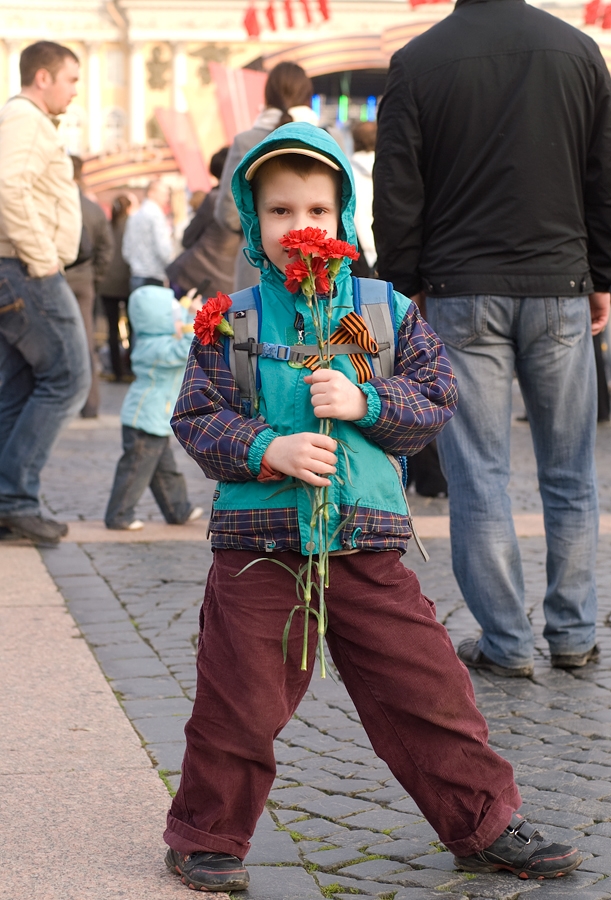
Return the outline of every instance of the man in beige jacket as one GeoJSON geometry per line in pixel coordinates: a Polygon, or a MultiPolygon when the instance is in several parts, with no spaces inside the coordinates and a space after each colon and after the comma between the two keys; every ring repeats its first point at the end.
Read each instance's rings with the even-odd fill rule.
{"type": "Polygon", "coordinates": [[[67,525],[41,517],[39,497],[40,474],[62,425],[82,407],[91,384],[87,338],[77,302],[64,277],[63,268],[77,257],[81,231],[81,212],[77,187],[72,178],[72,164],[59,141],[56,117],[65,111],[76,93],[80,61],[68,48],[43,40],[27,47],[20,56],[21,93],[10,99],[0,111],[0,526],[38,543],[55,544],[67,533],[67,525]]]}

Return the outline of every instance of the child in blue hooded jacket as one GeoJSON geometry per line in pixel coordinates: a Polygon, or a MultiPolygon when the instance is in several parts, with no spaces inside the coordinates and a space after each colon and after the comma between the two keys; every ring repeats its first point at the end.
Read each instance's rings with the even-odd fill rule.
{"type": "MultiPolygon", "coordinates": [[[[308,686],[314,662],[316,622],[312,615],[307,671],[301,670],[302,629],[290,629],[284,663],[281,636],[295,600],[294,576],[312,549],[311,508],[305,485],[328,487],[331,536],[330,581],[326,594],[328,648],[374,747],[455,856],[457,868],[478,873],[507,869],[524,878],[543,878],[568,873],[582,862],[578,850],[547,841],[515,811],[522,805],[510,765],[488,747],[486,723],[475,705],[470,679],[414,573],[400,562],[412,532],[405,496],[391,456],[414,454],[435,436],[451,416],[457,399],[455,382],[443,347],[410,300],[395,292],[391,297],[397,334],[393,375],[360,378],[349,355],[335,355],[332,369],[295,368],[281,349],[314,342],[312,310],[302,295],[290,293],[285,284],[288,254],[278,240],[293,229],[321,228],[331,237],[354,243],[354,188],[350,166],[333,139],[320,129],[297,123],[279,128],[246,155],[234,174],[233,187],[253,263],[261,269],[258,343],[250,349],[263,348],[257,364],[258,406],[245,410],[235,376],[237,364],[220,344],[193,343],[184,382],[172,422],[177,437],[208,476],[219,480],[210,523],[214,556],[200,617],[196,700],[185,732],[187,741],[180,786],[168,815],[166,863],[189,887],[204,891],[246,889],[249,879],[243,861],[275,776],[273,741],[293,715],[308,686]],[[333,437],[318,433],[320,418],[333,418],[333,437]],[[335,438],[348,446],[351,473],[335,438]],[[241,571],[263,555],[270,559],[241,571]]],[[[355,319],[355,288],[345,259],[336,281],[331,331],[355,319]]],[[[237,294],[233,319],[246,315],[237,294]]]]}
{"type": "Polygon", "coordinates": [[[127,393],[121,411],[123,454],[118,463],[105,517],[106,528],[121,530],[140,530],[144,523],[135,517],[135,508],[146,488],[150,488],[165,519],[170,524],[181,524],[198,519],[204,511],[199,507],[193,507],[188,499],[185,478],[177,468],[169,440],[171,434],[170,419],[183,377],[192,339],[192,330],[187,309],[177,302],[171,289],[157,286],[144,286],[131,293],[128,303],[128,312],[135,341],[130,363],[135,377],[127,393]]]}

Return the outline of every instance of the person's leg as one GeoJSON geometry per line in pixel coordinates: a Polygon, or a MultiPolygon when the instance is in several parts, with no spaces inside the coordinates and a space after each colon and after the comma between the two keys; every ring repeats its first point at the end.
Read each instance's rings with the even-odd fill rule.
{"type": "Polygon", "coordinates": [[[6,340],[0,332],[0,455],[25,404],[34,388],[34,380],[32,370],[20,352],[6,340]]]}
{"type": "MultiPolygon", "coordinates": [[[[243,860],[275,776],[273,741],[295,711],[309,683],[314,661],[316,623],[311,616],[309,670],[300,670],[303,623],[302,615],[295,615],[289,638],[287,662],[283,662],[282,637],[286,621],[295,602],[295,579],[269,557],[236,578],[242,568],[262,555],[251,551],[215,551],[201,613],[197,668],[197,690],[192,716],[185,728],[186,746],[180,786],[169,812],[164,840],[174,850],[186,854],[202,851],[232,854],[243,860]]],[[[297,571],[304,557],[289,551],[279,554],[277,558],[297,571]]]]}
{"type": "Polygon", "coordinates": [[[165,437],[165,446],[160,456],[150,484],[150,488],[165,519],[170,524],[184,524],[193,508],[188,499],[186,481],[183,474],[178,470],[169,439],[165,437]]]}
{"type": "Polygon", "coordinates": [[[485,847],[498,838],[521,803],[510,764],[495,754],[487,744],[488,731],[484,718],[477,710],[468,671],[458,660],[445,628],[436,621],[434,605],[422,595],[416,575],[404,567],[396,551],[379,553],[361,553],[332,559],[328,597],[328,646],[377,755],[384,759],[448,848],[458,856],[466,856],[485,847]]]}
{"type": "Polygon", "coordinates": [[[107,296],[102,296],[102,301],[108,324],[108,338],[111,366],[116,379],[120,382],[123,374],[120,355],[119,344],[119,298],[107,296]]]}
{"type": "Polygon", "coordinates": [[[84,271],[69,270],[68,283],[73,291],[80,309],[87,337],[89,352],[91,372],[91,387],[87,398],[81,412],[82,417],[91,418],[97,416],[99,407],[99,381],[95,356],[94,317],[95,292],[92,267],[87,264],[84,271]]]}
{"type": "Polygon", "coordinates": [[[596,369],[597,391],[597,422],[603,422],[609,421],[611,414],[611,405],[604,358],[602,346],[602,334],[593,335],[593,341],[596,369]]]}
{"type": "Polygon", "coordinates": [[[4,378],[4,364],[9,366],[9,382],[0,383],[1,402],[11,406],[13,398],[5,399],[14,375],[14,364],[19,354],[28,367],[31,377],[22,370],[21,379],[31,379],[29,392],[21,381],[21,407],[0,450],[0,514],[4,516],[30,516],[39,514],[40,473],[46,462],[62,425],[80,409],[88,393],[90,384],[90,366],[85,330],[77,303],[63,276],[59,274],[45,278],[29,278],[23,265],[18,260],[0,260],[0,331],[4,344],[13,348],[11,353],[4,352],[1,362],[0,378],[4,378]]]}
{"type": "Polygon", "coordinates": [[[539,485],[543,503],[547,544],[547,589],[544,602],[546,624],[544,633],[553,655],[585,653],[594,646],[597,603],[595,581],[595,565],[598,525],[598,505],[594,453],[597,408],[595,368],[587,297],[571,298],[528,298],[523,300],[519,331],[519,349],[516,366],[533,438],[538,470],[539,485]]]}
{"type": "Polygon", "coordinates": [[[532,664],[534,642],[531,627],[525,612],[523,574],[507,488],[510,475],[511,392],[515,360],[515,328],[520,302],[511,298],[479,296],[452,298],[427,298],[427,316],[430,324],[444,342],[458,382],[459,401],[456,413],[437,439],[442,468],[448,482],[453,567],[455,576],[468,607],[482,628],[480,647],[485,656],[499,666],[526,672],[532,664]]]}
{"type": "Polygon", "coordinates": [[[135,519],[135,508],[146,488],[151,484],[159,459],[163,452],[166,438],[150,435],[140,430],[122,425],[122,439],[124,452],[117,465],[113,484],[105,515],[105,525],[111,529],[126,529],[135,519]]]}

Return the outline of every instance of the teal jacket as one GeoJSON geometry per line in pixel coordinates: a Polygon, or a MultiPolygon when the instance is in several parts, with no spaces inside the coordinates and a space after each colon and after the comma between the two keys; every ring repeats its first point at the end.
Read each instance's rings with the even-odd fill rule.
{"type": "Polygon", "coordinates": [[[131,367],[136,379],[130,386],[121,410],[121,423],[156,436],[169,436],[172,432],[170,420],[181,385],[192,340],[192,334],[179,339],[175,335],[175,317],[187,323],[187,312],[176,302],[172,289],[155,286],[142,286],[130,295],[128,303],[128,314],[136,345],[131,355],[131,367]]]}
{"type": "MultiPolygon", "coordinates": [[[[303,379],[308,370],[291,368],[286,362],[260,358],[259,418],[247,418],[242,412],[236,384],[222,357],[221,347],[203,347],[195,340],[172,424],[178,438],[207,474],[220,480],[211,518],[213,547],[273,550],[292,549],[307,555],[309,549],[311,509],[309,491],[293,479],[272,483],[257,480],[264,451],[278,435],[320,430],[310,400],[310,389],[303,379]]],[[[398,333],[395,375],[387,379],[375,377],[361,387],[368,401],[367,415],[358,422],[335,421],[332,436],[345,442],[347,458],[338,452],[338,478],[332,478],[329,534],[339,529],[330,549],[405,550],[412,528],[395,456],[416,452],[432,439],[452,414],[456,401],[456,386],[444,349],[410,300],[395,292],[394,311],[398,333]],[[341,524],[356,507],[356,515],[344,528],[341,524]]],[[[289,293],[284,286],[285,277],[264,255],[250,184],[245,179],[246,170],[258,156],[294,140],[323,152],[339,164],[343,174],[341,223],[338,237],[353,243],[357,241],[353,222],[354,186],[350,166],[336,142],[324,131],[302,123],[282,126],[246,155],[234,174],[233,189],[253,263],[261,269],[261,301],[260,342],[297,344],[294,326],[296,311],[304,317],[305,343],[315,342],[310,312],[302,296],[289,293]]],[[[332,328],[354,308],[349,264],[344,260],[336,284],[332,328]]],[[[347,356],[336,356],[332,364],[356,384],[356,373],[347,356]]]]}

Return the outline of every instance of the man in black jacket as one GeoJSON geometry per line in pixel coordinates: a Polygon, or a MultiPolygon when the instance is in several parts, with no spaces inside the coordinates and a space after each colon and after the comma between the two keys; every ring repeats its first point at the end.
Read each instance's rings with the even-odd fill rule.
{"type": "Polygon", "coordinates": [[[380,113],[374,184],[374,222],[379,274],[409,296],[426,295],[427,318],[445,343],[459,382],[459,411],[437,441],[449,488],[453,567],[460,588],[483,633],[480,640],[464,640],[457,653],[467,665],[509,676],[530,676],[533,671],[533,633],[524,609],[523,575],[508,493],[512,377],[517,373],[532,431],[546,526],[548,586],[544,602],[545,630],[553,667],[578,668],[595,659],[596,596],[594,574],[598,513],[594,463],[596,386],[591,334],[600,333],[608,319],[611,277],[611,81],[597,45],[583,33],[520,0],[458,0],[453,14],[394,54],[380,113]]]}

